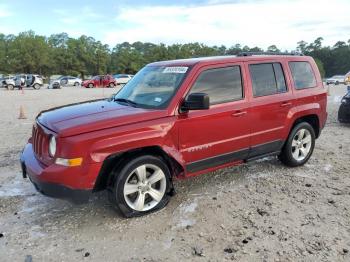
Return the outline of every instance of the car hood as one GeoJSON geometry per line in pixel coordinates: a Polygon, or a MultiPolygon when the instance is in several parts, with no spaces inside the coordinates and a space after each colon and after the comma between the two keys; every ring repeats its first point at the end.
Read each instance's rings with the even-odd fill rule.
{"type": "Polygon", "coordinates": [[[135,123],[149,120],[161,118],[166,116],[166,110],[154,110],[137,108],[129,106],[125,106],[111,100],[104,100],[97,100],[63,106],[63,107],[54,108],[40,113],[37,118],[38,122],[47,128],[57,133],[62,137],[71,136],[84,133],[135,123]]]}

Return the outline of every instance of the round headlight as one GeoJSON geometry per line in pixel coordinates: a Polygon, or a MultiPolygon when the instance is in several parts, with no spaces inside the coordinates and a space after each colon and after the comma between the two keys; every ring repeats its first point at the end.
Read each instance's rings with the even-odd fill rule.
{"type": "Polygon", "coordinates": [[[54,136],[51,136],[49,142],[49,155],[52,157],[54,157],[56,152],[56,140],[54,136]]]}

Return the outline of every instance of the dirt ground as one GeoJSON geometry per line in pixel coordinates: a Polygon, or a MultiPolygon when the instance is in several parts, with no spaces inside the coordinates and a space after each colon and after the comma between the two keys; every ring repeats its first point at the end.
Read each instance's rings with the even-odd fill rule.
{"type": "Polygon", "coordinates": [[[317,141],[313,156],[305,166],[293,169],[284,167],[276,158],[267,158],[240,166],[226,169],[175,183],[177,193],[165,209],[147,216],[134,219],[124,219],[113,210],[104,192],[95,195],[88,204],[76,206],[62,200],[48,198],[36,192],[28,180],[22,179],[18,160],[20,152],[30,135],[32,122],[40,110],[69,103],[110,96],[116,89],[99,89],[65,88],[61,90],[43,90],[8,91],[0,89],[1,138],[0,143],[0,261],[188,261],[222,261],[226,260],[247,261],[350,261],[350,126],[338,124],[336,117],[341,98],[345,94],[346,86],[332,86],[328,104],[329,117],[326,127],[317,141]],[[21,104],[25,108],[26,120],[17,120],[21,104]]]}

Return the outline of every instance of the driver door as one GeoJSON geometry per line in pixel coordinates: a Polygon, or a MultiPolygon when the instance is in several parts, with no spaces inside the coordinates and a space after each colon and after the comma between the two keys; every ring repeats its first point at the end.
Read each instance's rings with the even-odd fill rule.
{"type": "Polygon", "coordinates": [[[107,75],[103,77],[103,87],[105,87],[109,86],[110,80],[110,76],[107,75]]]}
{"type": "Polygon", "coordinates": [[[101,76],[97,76],[95,80],[94,81],[94,85],[97,87],[101,87],[101,76]]]}
{"type": "Polygon", "coordinates": [[[209,95],[210,103],[210,108],[206,110],[191,111],[179,115],[179,143],[180,151],[186,163],[186,168],[188,173],[192,173],[237,161],[242,160],[247,158],[249,152],[250,142],[250,119],[248,98],[247,97],[242,63],[235,63],[223,66],[209,66],[200,69],[192,86],[188,94],[193,93],[205,93],[209,95]]]}

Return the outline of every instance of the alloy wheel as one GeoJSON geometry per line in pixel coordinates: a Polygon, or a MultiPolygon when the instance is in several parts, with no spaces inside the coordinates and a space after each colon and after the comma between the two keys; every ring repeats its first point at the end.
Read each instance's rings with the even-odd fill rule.
{"type": "Polygon", "coordinates": [[[153,208],[163,199],[166,189],[166,178],[164,173],[161,168],[155,165],[149,164],[145,164],[138,167],[131,172],[128,176],[124,185],[123,193],[125,201],[130,208],[137,211],[147,211],[153,208]]]}
{"type": "Polygon", "coordinates": [[[298,161],[302,161],[307,157],[310,152],[312,144],[312,137],[310,131],[302,128],[297,132],[293,138],[292,143],[292,147],[291,149],[293,158],[298,161]]]}

